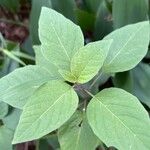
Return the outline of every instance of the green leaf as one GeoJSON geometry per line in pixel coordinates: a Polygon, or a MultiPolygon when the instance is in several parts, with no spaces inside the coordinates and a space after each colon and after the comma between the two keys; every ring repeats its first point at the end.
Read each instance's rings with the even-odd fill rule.
{"type": "Polygon", "coordinates": [[[53,135],[48,136],[47,141],[51,147],[55,150],[56,149],[57,150],[60,146],[58,139],[58,135],[57,134],[53,134],[53,135]]]}
{"type": "Polygon", "coordinates": [[[4,126],[1,126],[0,129],[0,149],[3,150],[12,150],[13,149],[12,146],[11,142],[13,137],[13,131],[9,129],[4,126]]]}
{"type": "Polygon", "coordinates": [[[20,7],[19,0],[0,0],[0,6],[6,7],[8,9],[13,12],[15,12],[19,10],[19,5],[20,7]]]}
{"type": "Polygon", "coordinates": [[[131,93],[132,93],[133,87],[133,77],[132,72],[128,71],[124,72],[123,72],[115,74],[115,75],[113,79],[113,84],[114,82],[115,87],[121,88],[131,93]]]}
{"type": "Polygon", "coordinates": [[[133,92],[139,99],[140,100],[148,106],[150,107],[150,83],[149,85],[150,81],[150,65],[142,63],[141,63],[132,71],[134,79],[133,77],[133,79],[134,83],[133,81],[133,92]]]}
{"type": "Polygon", "coordinates": [[[55,77],[54,77],[46,70],[42,68],[43,67],[29,65],[29,66],[24,67],[16,70],[4,77],[0,79],[0,100],[5,102],[15,107],[20,108],[22,109],[27,100],[39,86],[48,81],[53,79],[53,80],[57,78],[55,77]]]}
{"type": "Polygon", "coordinates": [[[86,5],[87,5],[90,10],[91,11],[95,13],[96,13],[100,5],[100,3],[104,0],[85,0],[86,5]]]}
{"type": "Polygon", "coordinates": [[[85,118],[82,113],[78,112],[73,115],[73,116],[65,125],[61,127],[58,133],[58,136],[60,144],[61,150],[95,150],[96,146],[97,146],[99,141],[97,137],[94,134],[87,122],[86,118],[85,118]],[[84,119],[82,118],[84,117],[84,119]]]}
{"type": "Polygon", "coordinates": [[[150,131],[149,133],[150,127],[150,123],[149,116],[145,109],[144,108],[140,103],[137,98],[132,95],[129,93],[121,89],[115,88],[107,88],[109,89],[105,89],[99,93],[95,96],[93,96],[93,98],[89,104],[87,110],[87,115],[89,123],[95,134],[108,146],[115,146],[117,149],[122,150],[142,150],[149,150],[150,148],[150,131]]]}
{"type": "Polygon", "coordinates": [[[84,32],[93,30],[95,19],[95,15],[92,13],[88,12],[88,11],[77,8],[75,11],[78,25],[79,25],[84,32]]]}
{"type": "Polygon", "coordinates": [[[68,81],[75,83],[75,82],[79,83],[83,83],[87,82],[93,78],[98,72],[102,66],[105,59],[106,59],[108,51],[109,51],[110,46],[112,42],[112,40],[102,40],[104,41],[93,42],[88,44],[80,49],[79,50],[73,57],[71,61],[71,69],[70,73],[69,70],[65,71],[65,70],[60,71],[60,72],[64,78],[68,81]]]}
{"type": "Polygon", "coordinates": [[[30,29],[31,37],[33,44],[40,44],[38,33],[38,23],[41,10],[42,6],[45,6],[50,8],[52,7],[51,0],[32,0],[32,6],[30,16],[30,29]]]}
{"type": "Polygon", "coordinates": [[[94,30],[94,39],[98,40],[103,38],[105,36],[109,34],[113,29],[111,14],[108,9],[106,5],[106,4],[105,0],[103,0],[103,1],[99,7],[96,14],[96,18],[94,30]]]}
{"type": "Polygon", "coordinates": [[[58,73],[58,69],[57,66],[56,66],[50,62],[50,60],[45,57],[44,56],[41,50],[41,46],[34,46],[33,49],[34,47],[36,58],[36,65],[40,66],[48,70],[49,70],[49,71],[51,74],[59,79],[63,79],[62,78],[59,72],[58,73]]]}
{"type": "Polygon", "coordinates": [[[12,108],[6,117],[5,116],[2,120],[5,126],[10,129],[14,131],[15,131],[16,128],[18,124],[20,117],[22,111],[20,109],[12,108]]]}
{"type": "Polygon", "coordinates": [[[49,9],[43,6],[39,21],[39,35],[41,43],[42,43],[41,48],[42,52],[44,56],[45,57],[59,68],[63,69],[67,69],[69,68],[71,59],[76,52],[80,47],[84,46],[84,40],[83,35],[79,26],[76,25],[72,22],[57,12],[51,9],[49,9]]]}
{"type": "Polygon", "coordinates": [[[75,111],[78,105],[78,97],[72,87],[61,81],[51,81],[46,84],[45,84],[36,90],[24,107],[23,112],[22,114],[17,128],[15,134],[13,141],[14,144],[17,143],[28,141],[40,138],[45,135],[55,130],[65,123],[72,115],[75,111]]]}
{"type": "Polygon", "coordinates": [[[121,72],[129,70],[136,66],[146,54],[148,49],[149,39],[149,22],[147,21],[143,22],[141,22],[139,23],[126,26],[114,31],[104,38],[105,39],[113,39],[113,42],[110,48],[110,50],[107,58],[104,65],[103,70],[103,71],[108,73],[121,72]]]}
{"type": "Polygon", "coordinates": [[[74,11],[76,8],[76,2],[73,0],[51,0],[52,2],[52,8],[56,10],[58,12],[62,14],[69,19],[70,19],[75,22],[75,16],[74,11]]]}
{"type": "Polygon", "coordinates": [[[114,28],[116,29],[131,23],[134,23],[146,20],[148,19],[148,1],[146,0],[121,0],[123,1],[114,0],[113,3],[113,20],[114,28]]]}
{"type": "MultiPolygon", "coordinates": [[[[48,144],[47,140],[43,139],[45,140],[42,139],[40,140],[39,141],[39,142],[37,146],[39,145],[40,146],[36,149],[41,150],[49,150],[50,149],[50,145],[48,144]]],[[[37,142],[38,142],[38,141],[37,140],[37,142]]]]}
{"type": "Polygon", "coordinates": [[[0,119],[1,119],[7,115],[8,111],[8,105],[5,103],[0,101],[0,119]]]}

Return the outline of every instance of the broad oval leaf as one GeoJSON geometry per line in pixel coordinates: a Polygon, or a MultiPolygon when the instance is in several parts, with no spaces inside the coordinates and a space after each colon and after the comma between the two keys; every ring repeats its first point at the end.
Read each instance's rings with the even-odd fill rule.
{"type": "Polygon", "coordinates": [[[27,100],[39,86],[48,81],[56,79],[56,78],[51,75],[47,70],[42,68],[43,67],[29,65],[29,66],[24,67],[16,70],[4,77],[0,79],[0,100],[5,102],[15,107],[20,108],[22,109],[25,104],[27,100]]]}
{"type": "Polygon", "coordinates": [[[98,72],[102,66],[105,59],[106,59],[110,46],[112,42],[112,40],[104,40],[102,41],[94,42],[90,43],[78,50],[78,51],[73,57],[71,61],[71,67],[70,65],[71,70],[70,72],[68,71],[60,70],[60,72],[64,78],[68,81],[75,83],[75,82],[79,83],[83,83],[87,82],[93,78],[98,72]]]}
{"type": "Polygon", "coordinates": [[[0,102],[0,119],[1,119],[7,115],[8,111],[8,105],[5,103],[1,101],[0,102]]]}
{"type": "Polygon", "coordinates": [[[115,88],[108,88],[110,89],[105,89],[99,93],[95,96],[93,96],[93,98],[89,104],[87,110],[87,115],[89,123],[91,126],[95,134],[108,146],[114,146],[120,150],[142,150],[149,150],[150,148],[150,122],[149,117],[146,111],[142,106],[136,97],[135,97],[129,93],[121,89],[115,88]]]}
{"type": "Polygon", "coordinates": [[[0,129],[0,149],[3,150],[13,150],[13,147],[11,143],[12,141],[14,132],[6,127],[5,126],[1,126],[0,129]]]}
{"type": "Polygon", "coordinates": [[[142,59],[146,54],[148,49],[149,41],[150,25],[148,21],[144,21],[146,22],[135,23],[137,24],[128,25],[119,29],[118,29],[111,33],[103,39],[113,39],[113,42],[110,48],[110,50],[107,58],[104,64],[103,71],[108,73],[121,72],[129,70],[136,66],[142,59]]]}
{"type": "Polygon", "coordinates": [[[61,150],[95,150],[95,149],[99,144],[100,143],[99,140],[94,134],[89,125],[85,116],[80,112],[76,112],[67,123],[60,128],[58,132],[58,137],[60,144],[61,150]]]}
{"type": "Polygon", "coordinates": [[[79,26],[76,25],[72,22],[66,18],[62,15],[55,11],[51,9],[45,8],[47,7],[42,7],[42,9],[39,21],[39,37],[42,44],[41,47],[43,53],[45,57],[59,68],[64,69],[68,68],[70,64],[71,59],[76,52],[80,47],[84,46],[84,40],[82,32],[79,26]]]}
{"type": "Polygon", "coordinates": [[[13,143],[18,143],[32,140],[40,138],[45,135],[53,131],[58,128],[68,120],[72,115],[75,111],[78,105],[78,97],[72,87],[71,87],[67,84],[61,81],[51,81],[47,83],[46,83],[36,90],[24,107],[19,123],[14,136],[13,143]]]}

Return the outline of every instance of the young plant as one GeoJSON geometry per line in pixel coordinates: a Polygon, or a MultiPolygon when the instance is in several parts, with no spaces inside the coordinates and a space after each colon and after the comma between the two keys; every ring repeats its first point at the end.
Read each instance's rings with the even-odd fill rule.
{"type": "Polygon", "coordinates": [[[84,38],[80,28],[72,22],[54,10],[43,7],[41,13],[39,21],[39,37],[41,44],[40,46],[35,46],[36,60],[36,65],[32,65],[21,68],[0,79],[0,99],[5,102],[17,108],[23,109],[20,120],[14,135],[13,144],[29,141],[41,138],[46,135],[56,130],[60,144],[61,150],[93,150],[102,142],[109,146],[114,146],[120,150],[150,150],[150,122],[148,114],[137,98],[129,93],[121,89],[113,87],[102,90],[95,95],[92,91],[93,84],[100,78],[100,74],[112,74],[129,70],[136,66],[146,54],[149,42],[149,25],[148,21],[138,23],[126,26],[115,31],[106,36],[102,41],[92,42],[84,46],[84,38]],[[79,96],[82,91],[86,97],[81,97],[79,102],[79,96]],[[84,86],[88,82],[89,87],[84,86]]]}

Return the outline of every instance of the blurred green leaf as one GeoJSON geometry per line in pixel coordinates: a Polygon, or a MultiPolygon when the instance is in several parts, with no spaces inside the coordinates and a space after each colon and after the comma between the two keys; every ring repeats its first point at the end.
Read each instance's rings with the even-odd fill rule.
{"type": "Polygon", "coordinates": [[[0,119],[4,118],[6,116],[8,112],[8,105],[5,103],[1,101],[0,102],[0,119]]]}
{"type": "Polygon", "coordinates": [[[100,5],[100,3],[104,0],[85,0],[85,2],[87,6],[90,11],[96,13],[100,5]]]}
{"type": "Polygon", "coordinates": [[[113,78],[113,82],[115,86],[116,87],[121,88],[129,92],[132,92],[133,88],[133,79],[132,72],[128,71],[124,72],[123,72],[115,74],[115,77],[113,78]]]}
{"type": "Polygon", "coordinates": [[[4,126],[1,126],[0,129],[0,149],[3,150],[12,150],[12,144],[11,144],[13,136],[13,131],[4,126]]]}
{"type": "Polygon", "coordinates": [[[148,106],[150,107],[150,65],[142,63],[141,63],[131,72],[133,72],[134,82],[133,87],[134,85],[133,91],[134,89],[134,93],[139,99],[140,100],[148,106]]]}
{"type": "Polygon", "coordinates": [[[43,139],[39,140],[39,142],[37,146],[39,146],[38,150],[50,150],[51,146],[49,144],[46,139],[43,139]]]}
{"type": "MultiPolygon", "coordinates": [[[[12,53],[12,51],[19,51],[20,49],[19,50],[19,45],[11,41],[8,41],[3,38],[1,34],[0,33],[0,37],[1,45],[0,50],[2,54],[1,55],[1,60],[0,73],[0,77],[2,77],[7,74],[9,73],[18,67],[19,67],[19,65],[18,61],[16,61],[8,56],[10,54],[11,56],[14,55],[9,53],[12,53]],[[8,53],[8,54],[7,56],[4,52],[8,53]]],[[[20,60],[18,57],[17,60],[18,58],[20,62],[20,60]]]]}
{"type": "Polygon", "coordinates": [[[58,141],[58,137],[55,133],[54,135],[49,135],[51,136],[47,138],[47,142],[51,145],[51,148],[52,146],[54,150],[59,148],[60,146],[58,141]]]}
{"type": "Polygon", "coordinates": [[[106,5],[105,1],[103,1],[99,7],[97,12],[96,15],[96,20],[94,30],[94,39],[97,40],[101,39],[106,35],[108,34],[113,30],[112,19],[111,13],[109,11],[106,5]]]}
{"type": "Polygon", "coordinates": [[[19,109],[15,108],[11,108],[7,116],[2,119],[3,122],[6,127],[12,130],[15,130],[17,125],[18,125],[18,124],[20,117],[22,111],[19,109]]]}
{"type": "Polygon", "coordinates": [[[134,23],[146,20],[148,19],[148,1],[146,0],[113,0],[113,20],[114,28],[116,29],[131,23],[134,23]]]}
{"type": "Polygon", "coordinates": [[[11,11],[15,12],[19,10],[20,3],[19,0],[0,0],[0,6],[2,6],[10,10],[11,11]]]}
{"type": "Polygon", "coordinates": [[[95,15],[94,14],[89,12],[85,10],[80,9],[76,9],[75,12],[77,20],[77,24],[80,26],[83,31],[92,31],[94,26],[95,19],[95,15]]]}
{"type": "Polygon", "coordinates": [[[70,19],[75,22],[76,22],[75,15],[74,10],[75,12],[76,6],[75,0],[51,0],[52,4],[52,8],[56,10],[57,11],[62,14],[69,19],[70,19]]]}
{"type": "Polygon", "coordinates": [[[22,48],[20,48],[22,52],[24,52],[32,56],[34,56],[34,52],[32,47],[33,45],[32,44],[31,35],[29,35],[26,39],[21,45],[20,47],[22,48]]]}
{"type": "Polygon", "coordinates": [[[38,22],[41,10],[41,7],[44,6],[51,8],[51,0],[32,0],[32,7],[30,15],[30,31],[31,37],[33,44],[40,44],[39,38],[38,35],[38,22]]]}
{"type": "Polygon", "coordinates": [[[18,67],[19,67],[19,66],[18,62],[15,61],[7,57],[5,57],[3,62],[0,68],[0,77],[2,77],[11,72],[18,67]]]}

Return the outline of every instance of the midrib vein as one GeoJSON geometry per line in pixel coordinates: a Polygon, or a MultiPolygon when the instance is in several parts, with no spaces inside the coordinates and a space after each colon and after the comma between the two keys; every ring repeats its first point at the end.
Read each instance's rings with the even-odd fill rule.
{"type": "Polygon", "coordinates": [[[126,46],[129,42],[139,31],[143,26],[142,26],[136,30],[137,31],[133,33],[124,45],[118,52],[114,57],[107,65],[108,67],[111,63],[112,65],[112,63],[121,52],[126,46]]]}
{"type": "Polygon", "coordinates": [[[58,40],[60,44],[64,51],[64,52],[66,55],[69,61],[70,61],[70,58],[67,52],[67,51],[61,41],[61,40],[58,35],[54,25],[53,25],[51,21],[51,25],[53,29],[58,40]]]}
{"type": "Polygon", "coordinates": [[[23,132],[21,136],[19,136],[19,137],[23,136],[26,132],[28,130],[32,127],[33,127],[33,125],[45,115],[58,101],[59,103],[59,101],[68,91],[68,90],[58,98],[46,111],[42,113],[42,115],[38,118],[31,124],[29,128],[28,128],[23,132]]]}
{"type": "Polygon", "coordinates": [[[78,145],[81,133],[81,131],[82,127],[79,127],[79,130],[77,138],[75,150],[77,150],[78,145]]]}
{"type": "Polygon", "coordinates": [[[97,97],[94,97],[101,105],[115,117],[121,124],[133,134],[134,138],[137,137],[137,139],[143,143],[137,136],[129,127],[125,125],[123,121],[118,117],[109,109],[108,109],[106,105],[101,102],[97,97]]]}

